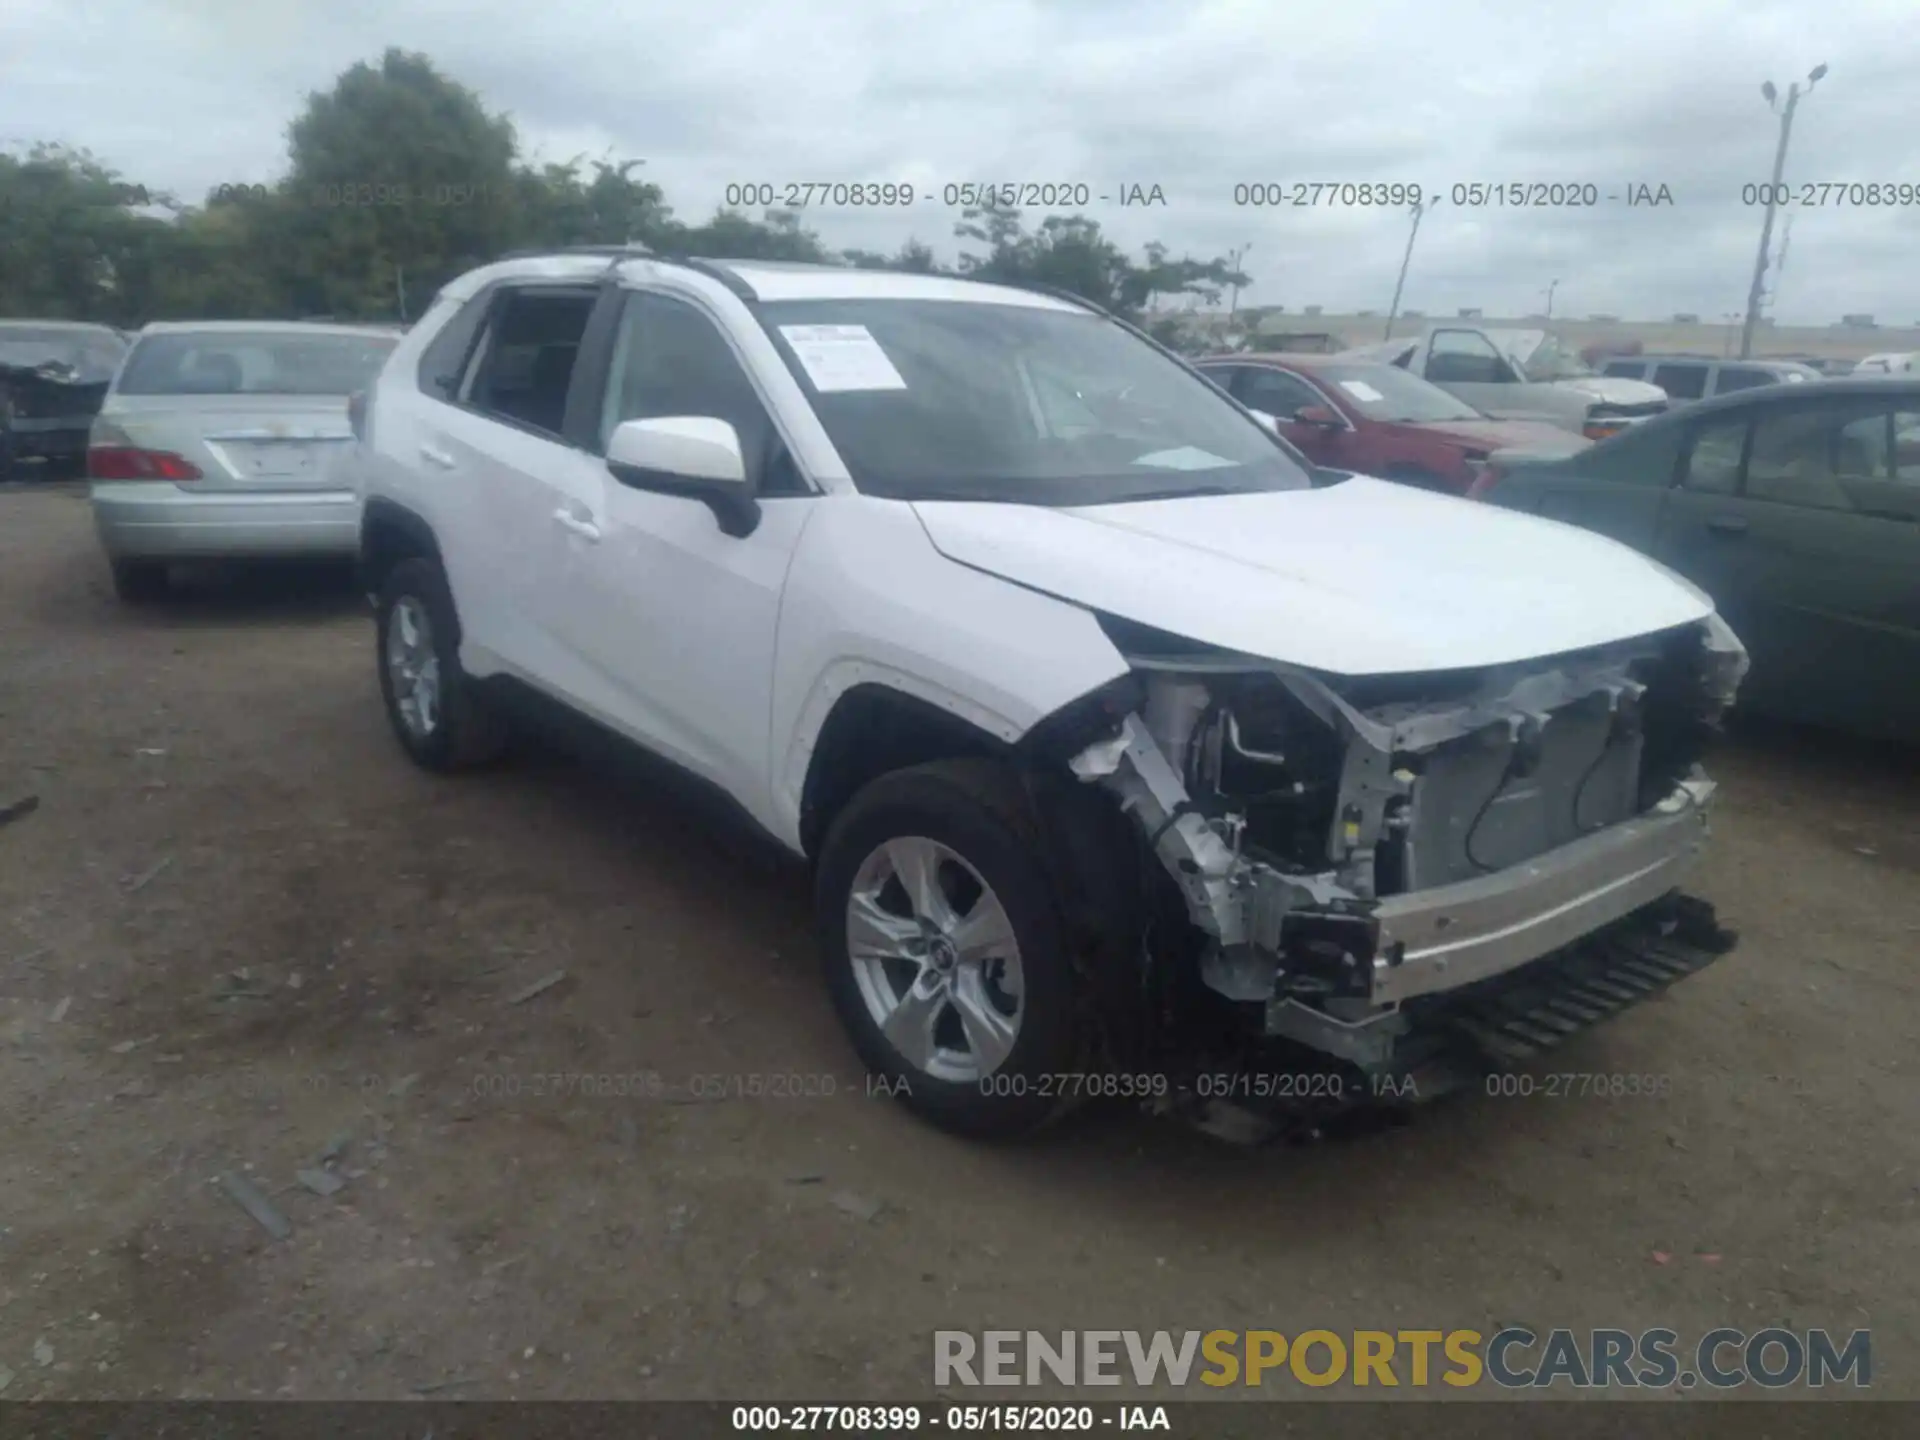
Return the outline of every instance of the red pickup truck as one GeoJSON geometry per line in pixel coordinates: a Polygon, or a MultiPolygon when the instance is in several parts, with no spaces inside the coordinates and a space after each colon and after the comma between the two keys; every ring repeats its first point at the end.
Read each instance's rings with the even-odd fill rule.
{"type": "Polygon", "coordinates": [[[1337,357],[1288,353],[1209,356],[1195,365],[1247,407],[1272,417],[1279,432],[1317,465],[1389,479],[1450,493],[1464,494],[1494,451],[1523,447],[1531,455],[1565,455],[1586,448],[1591,442],[1545,421],[1492,419],[1435,385],[1391,365],[1344,360],[1337,357]]]}

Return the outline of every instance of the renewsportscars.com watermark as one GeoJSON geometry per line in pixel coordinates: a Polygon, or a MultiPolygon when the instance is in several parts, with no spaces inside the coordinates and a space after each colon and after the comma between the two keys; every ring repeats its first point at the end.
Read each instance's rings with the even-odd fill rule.
{"type": "Polygon", "coordinates": [[[1187,1385],[1258,1387],[1272,1383],[1324,1387],[1346,1382],[1356,1387],[1496,1386],[1507,1389],[1695,1388],[1870,1386],[1871,1331],[1855,1329],[1840,1340],[1826,1330],[1715,1328],[1687,1347],[1673,1329],[1538,1332],[1512,1325],[1487,1335],[1475,1330],[1306,1330],[1290,1336],[1278,1331],[935,1331],[934,1340],[935,1387],[1187,1385]]]}

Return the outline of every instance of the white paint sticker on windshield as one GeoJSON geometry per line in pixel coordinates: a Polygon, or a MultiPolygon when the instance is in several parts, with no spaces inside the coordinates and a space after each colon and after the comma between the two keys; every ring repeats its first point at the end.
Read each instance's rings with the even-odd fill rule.
{"type": "Polygon", "coordinates": [[[1135,465],[1183,471],[1213,469],[1231,466],[1234,462],[1193,447],[1187,446],[1156,452],[1142,456],[1134,461],[1135,465]]]}
{"type": "Polygon", "coordinates": [[[906,382],[864,325],[793,325],[780,327],[782,335],[790,345],[816,389],[823,393],[907,389],[906,382]]]}
{"type": "Polygon", "coordinates": [[[1373,403],[1383,401],[1384,395],[1365,381],[1343,380],[1338,382],[1341,388],[1358,400],[1364,403],[1373,403]]]}

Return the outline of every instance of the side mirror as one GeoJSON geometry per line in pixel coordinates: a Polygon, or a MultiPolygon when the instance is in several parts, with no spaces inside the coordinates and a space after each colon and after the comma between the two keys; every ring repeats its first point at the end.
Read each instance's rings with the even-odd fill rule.
{"type": "Polygon", "coordinates": [[[626,421],[617,426],[608,440],[606,464],[614,478],[631,488],[684,496],[707,503],[725,533],[741,538],[756,529],[761,514],[749,481],[743,448],[736,428],[728,421],[708,416],[674,416],[626,421]]]}
{"type": "Polygon", "coordinates": [[[1326,405],[1310,404],[1299,409],[1293,418],[1296,422],[1324,429],[1345,429],[1345,421],[1326,405]]]}
{"type": "Polygon", "coordinates": [[[1266,411],[1249,407],[1255,419],[1271,432],[1277,435],[1280,431],[1280,422],[1276,416],[1266,411]]]}

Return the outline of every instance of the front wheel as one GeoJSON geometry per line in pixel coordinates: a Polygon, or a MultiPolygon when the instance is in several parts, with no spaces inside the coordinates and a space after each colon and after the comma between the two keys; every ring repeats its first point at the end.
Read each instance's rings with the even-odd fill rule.
{"type": "Polygon", "coordinates": [[[945,1129],[977,1137],[1008,1137],[1032,1130],[1070,1108],[1086,1086],[1083,1001],[1027,799],[1013,776],[993,762],[967,760],[925,764],[881,777],[861,791],[834,822],[819,857],[816,905],[828,988],[843,1024],[870,1073],[912,1110],[945,1129]]]}

